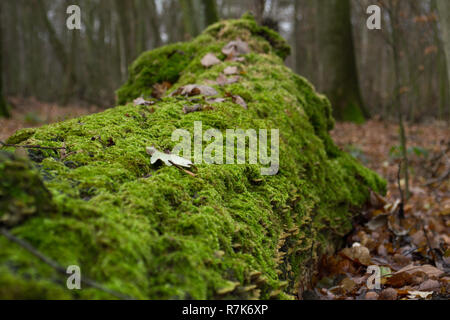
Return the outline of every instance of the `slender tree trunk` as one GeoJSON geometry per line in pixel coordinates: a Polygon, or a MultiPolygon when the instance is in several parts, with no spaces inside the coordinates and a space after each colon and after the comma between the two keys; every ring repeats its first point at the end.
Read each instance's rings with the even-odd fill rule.
{"type": "Polygon", "coordinates": [[[442,33],[442,40],[445,53],[446,57],[446,62],[449,87],[450,90],[450,0],[437,0],[437,7],[439,15],[442,33]]]}
{"type": "Polygon", "coordinates": [[[2,58],[3,48],[2,44],[3,38],[3,21],[4,21],[2,17],[3,11],[3,5],[4,4],[0,3],[0,117],[9,117],[10,115],[10,109],[4,96],[3,85],[3,63],[2,58]]]}
{"type": "Polygon", "coordinates": [[[154,0],[150,0],[148,3],[150,12],[151,20],[150,18],[152,36],[153,40],[153,49],[162,45],[162,41],[161,36],[159,25],[159,17],[156,5],[154,0]]]}
{"type": "Polygon", "coordinates": [[[349,0],[317,0],[318,18],[316,28],[319,28],[319,54],[321,61],[324,66],[323,73],[323,89],[330,99],[334,109],[334,113],[337,119],[349,121],[360,122],[364,121],[369,115],[362,101],[358,80],[351,22],[351,9],[349,0]]]}
{"type": "Polygon", "coordinates": [[[195,11],[192,0],[180,0],[180,2],[183,14],[183,20],[185,32],[187,36],[193,37],[197,35],[198,35],[199,31],[196,18],[195,11]]]}
{"type": "Polygon", "coordinates": [[[405,194],[407,200],[410,196],[409,187],[409,163],[407,153],[407,141],[404,122],[404,117],[402,107],[402,96],[401,89],[402,85],[400,64],[401,58],[399,48],[400,34],[400,23],[399,19],[400,11],[398,0],[390,0],[389,10],[388,12],[390,17],[392,34],[391,35],[391,40],[394,60],[395,82],[394,103],[397,110],[397,116],[399,128],[399,133],[400,145],[402,156],[403,166],[402,166],[405,183],[405,194]]]}
{"type": "Polygon", "coordinates": [[[61,64],[62,70],[66,77],[63,92],[62,103],[65,104],[69,101],[68,100],[73,93],[73,88],[76,81],[76,76],[73,69],[70,64],[71,64],[70,58],[65,49],[64,45],[59,38],[52,24],[47,15],[47,12],[43,1],[32,1],[38,11],[43,21],[49,37],[50,43],[57,58],[61,64]]]}
{"type": "Polygon", "coordinates": [[[204,11],[205,22],[206,26],[208,26],[218,21],[219,19],[219,13],[218,15],[216,0],[202,0],[203,7],[204,11]]]}

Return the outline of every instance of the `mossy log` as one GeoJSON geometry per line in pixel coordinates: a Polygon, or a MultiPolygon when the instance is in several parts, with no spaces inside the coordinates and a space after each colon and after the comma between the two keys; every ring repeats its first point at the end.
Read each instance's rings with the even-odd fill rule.
{"type": "MultiPolygon", "coordinates": [[[[336,147],[328,133],[333,126],[330,103],[303,78],[295,74],[282,63],[290,50],[284,40],[273,31],[257,25],[251,17],[238,20],[222,21],[213,25],[191,42],[174,44],[143,54],[130,68],[130,79],[118,92],[119,106],[100,113],[32,129],[20,130],[7,140],[8,144],[52,147],[56,149],[28,148],[25,156],[14,147],[4,147],[0,159],[0,223],[3,228],[61,266],[78,265],[82,274],[107,288],[136,299],[291,298],[309,280],[320,255],[333,251],[352,227],[352,219],[366,202],[371,190],[382,193],[386,185],[382,179],[336,147]],[[280,129],[280,166],[277,175],[261,176],[259,164],[197,165],[196,176],[189,175],[173,166],[152,166],[145,147],[154,145],[158,150],[172,149],[176,143],[172,141],[171,134],[177,127],[193,131],[194,121],[202,121],[203,129],[280,129]],[[182,108],[204,98],[173,96],[169,94],[186,84],[207,84],[217,89],[217,96],[225,99],[200,112],[184,113],[182,108]],[[250,52],[237,61],[227,61],[221,50],[228,42],[239,38],[249,44],[250,52]],[[149,97],[157,84],[166,81],[174,86],[152,106],[134,105],[131,101],[138,96],[149,97]],[[239,81],[223,86],[211,84],[227,66],[236,66],[240,69],[239,81]],[[208,53],[213,53],[223,62],[205,69],[200,61],[208,53]],[[247,109],[234,102],[229,94],[241,96],[247,104],[247,109]]],[[[116,298],[106,291],[87,286],[79,290],[67,290],[65,277],[18,244],[0,236],[0,298],[37,298],[41,299],[78,298],[116,298]]]]}

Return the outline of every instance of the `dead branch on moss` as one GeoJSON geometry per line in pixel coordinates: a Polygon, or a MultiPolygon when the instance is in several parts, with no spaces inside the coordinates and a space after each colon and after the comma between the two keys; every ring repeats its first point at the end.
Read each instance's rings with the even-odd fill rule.
{"type": "Polygon", "coordinates": [[[194,177],[196,177],[196,174],[188,170],[187,170],[173,162],[174,161],[168,160],[171,164],[180,170],[194,177]]]}
{"type": "MultiPolygon", "coordinates": [[[[43,262],[51,267],[56,271],[61,274],[67,276],[66,270],[55,261],[48,257],[43,254],[33,247],[30,243],[11,234],[8,230],[4,228],[0,228],[0,234],[2,235],[10,241],[17,244],[38,258],[43,262]]],[[[117,292],[104,287],[96,282],[84,276],[80,278],[80,282],[88,286],[99,290],[109,294],[117,298],[124,300],[132,300],[132,298],[123,294],[117,292]]]]}
{"type": "Polygon", "coordinates": [[[37,145],[22,145],[12,144],[8,144],[0,140],[0,144],[5,147],[23,148],[30,149],[37,149],[56,150],[64,150],[67,148],[65,147],[49,147],[37,145]]]}

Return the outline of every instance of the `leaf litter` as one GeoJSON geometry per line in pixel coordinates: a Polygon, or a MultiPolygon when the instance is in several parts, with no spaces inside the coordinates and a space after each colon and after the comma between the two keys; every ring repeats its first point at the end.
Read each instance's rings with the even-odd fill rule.
{"type": "Polygon", "coordinates": [[[371,192],[370,201],[361,213],[351,234],[346,237],[346,247],[336,254],[322,257],[311,287],[299,289],[299,298],[307,299],[311,297],[330,300],[372,300],[449,299],[450,295],[450,220],[450,179],[440,179],[446,176],[450,163],[450,131],[444,123],[437,122],[428,124],[410,125],[407,132],[409,140],[417,146],[410,146],[408,154],[411,168],[411,197],[403,204],[400,200],[399,186],[404,189],[404,181],[397,179],[400,159],[395,152],[398,141],[396,133],[398,129],[396,125],[375,120],[371,120],[361,126],[348,123],[337,123],[332,135],[337,144],[388,180],[388,191],[385,197],[371,192]],[[380,274],[380,287],[371,290],[368,285],[369,276],[368,269],[372,265],[377,266],[380,274]]]}

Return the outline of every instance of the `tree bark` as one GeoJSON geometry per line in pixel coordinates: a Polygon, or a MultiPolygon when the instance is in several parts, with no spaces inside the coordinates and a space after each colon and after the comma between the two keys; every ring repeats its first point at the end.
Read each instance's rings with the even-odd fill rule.
{"type": "Polygon", "coordinates": [[[185,36],[192,38],[199,34],[199,30],[197,20],[194,7],[193,0],[180,0],[181,7],[183,15],[183,20],[185,32],[185,36]]]}
{"type": "Polygon", "coordinates": [[[330,99],[333,107],[333,113],[337,119],[342,120],[360,122],[369,116],[362,100],[358,81],[357,69],[354,48],[351,21],[351,9],[349,0],[317,0],[318,17],[316,28],[319,28],[319,54],[321,63],[324,67],[322,73],[322,89],[330,99]]]}
{"type": "Polygon", "coordinates": [[[448,77],[449,91],[450,89],[450,1],[446,0],[437,0],[437,7],[439,15],[439,20],[441,25],[442,35],[442,40],[446,57],[446,64],[448,77]]]}
{"type": "Polygon", "coordinates": [[[219,19],[219,14],[217,8],[216,0],[202,0],[203,8],[204,9],[205,27],[210,25],[218,21],[219,19]]]}
{"type": "Polygon", "coordinates": [[[3,61],[2,57],[3,51],[3,21],[2,17],[3,11],[3,5],[4,4],[0,3],[0,117],[9,117],[10,115],[10,108],[4,96],[3,83],[3,75],[4,77],[3,68],[3,61]]]}
{"type": "Polygon", "coordinates": [[[66,104],[71,96],[73,95],[73,91],[74,85],[77,80],[75,73],[68,54],[65,49],[64,45],[58,36],[51,22],[48,17],[44,2],[42,1],[33,1],[34,7],[38,9],[39,14],[43,21],[49,37],[50,43],[53,49],[55,55],[61,65],[63,73],[65,78],[65,82],[62,95],[62,103],[66,104]]]}

